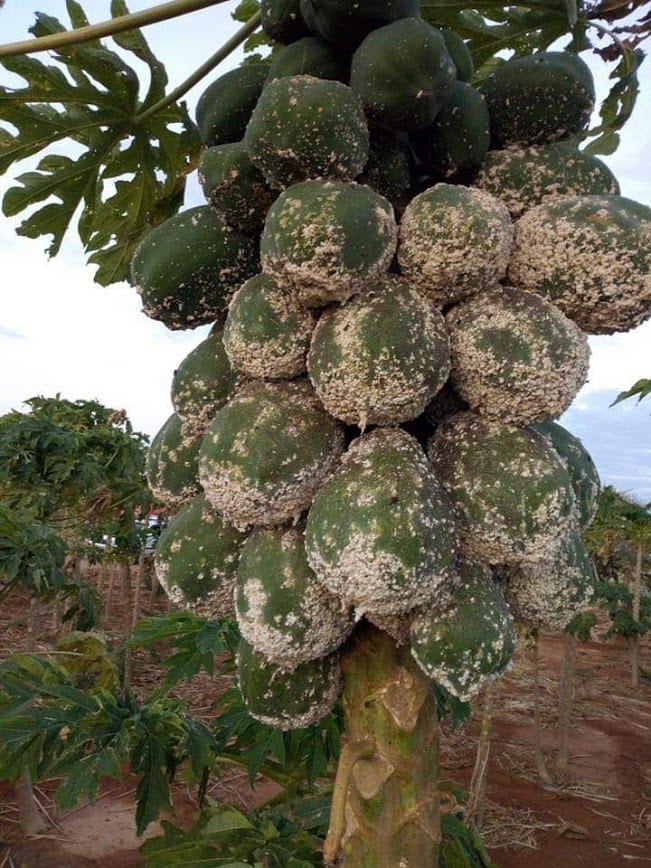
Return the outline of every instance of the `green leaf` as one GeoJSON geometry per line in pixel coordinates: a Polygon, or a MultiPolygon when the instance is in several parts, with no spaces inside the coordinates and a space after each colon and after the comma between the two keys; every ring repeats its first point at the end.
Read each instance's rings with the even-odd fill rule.
{"type": "Polygon", "coordinates": [[[234,20],[245,23],[252,17],[260,11],[260,4],[259,0],[241,0],[231,15],[234,20]]]}
{"type": "Polygon", "coordinates": [[[619,143],[619,131],[629,119],[635,106],[639,92],[638,71],[645,56],[641,49],[632,50],[620,41],[617,46],[621,53],[619,63],[609,77],[615,81],[600,108],[600,124],[586,132],[583,138],[590,140],[583,150],[594,155],[608,155],[615,151],[619,143]]]}
{"type": "MultiPolygon", "coordinates": [[[[5,173],[26,158],[45,152],[35,169],[18,175],[4,196],[3,213],[12,217],[32,209],[17,230],[29,238],[51,236],[48,255],[57,255],[66,232],[76,224],[90,262],[98,266],[94,279],[104,285],[128,278],[130,260],[138,243],[153,227],[175,213],[182,203],[186,177],[197,161],[199,137],[183,103],[166,106],[148,117],[144,114],[164,98],[168,78],[162,63],[154,56],[139,30],[114,36],[115,44],[149,66],[148,90],[141,98],[139,77],[121,56],[96,39],[54,51],[54,65],[26,56],[3,59],[3,65],[26,81],[23,88],[0,87],[0,173],[5,173]]],[[[57,19],[39,12],[32,30],[35,36],[49,35],[65,29],[57,19]]],[[[80,4],[69,0],[67,6],[73,27],[87,19],[80,4]]],[[[122,15],[129,11],[124,0],[112,0],[112,15],[122,15]]]]}
{"type": "Polygon", "coordinates": [[[610,406],[613,406],[627,399],[637,396],[638,403],[644,398],[651,394],[651,379],[640,379],[628,390],[620,392],[610,406]]]}
{"type": "Polygon", "coordinates": [[[244,814],[234,808],[225,805],[221,805],[216,813],[215,812],[204,828],[204,833],[210,835],[227,831],[240,830],[244,829],[251,830],[254,828],[244,814]]]}

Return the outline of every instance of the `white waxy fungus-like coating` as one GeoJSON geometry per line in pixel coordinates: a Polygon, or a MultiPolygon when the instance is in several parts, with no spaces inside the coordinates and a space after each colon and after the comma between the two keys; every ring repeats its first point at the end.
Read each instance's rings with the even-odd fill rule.
{"type": "Polygon", "coordinates": [[[555,418],[566,410],[587,378],[590,352],[586,335],[554,305],[539,295],[506,287],[476,296],[461,303],[447,314],[446,321],[449,330],[452,361],[451,382],[460,396],[468,402],[470,408],[488,417],[519,425],[555,418]]]}
{"type": "Polygon", "coordinates": [[[412,655],[425,674],[444,687],[462,702],[472,699],[486,683],[502,674],[510,662],[515,649],[515,636],[514,623],[501,591],[485,568],[461,563],[459,580],[454,590],[454,595],[447,609],[422,607],[414,615],[411,635],[412,655]]]}
{"type": "Polygon", "coordinates": [[[319,583],[306,560],[302,527],[267,529],[256,529],[248,539],[243,549],[238,566],[235,601],[236,615],[241,635],[265,658],[289,669],[307,661],[327,655],[337,649],[349,635],[353,627],[351,612],[319,583]]]}
{"type": "Polygon", "coordinates": [[[290,288],[279,285],[270,275],[260,274],[247,281],[235,294],[230,304],[224,328],[224,346],[233,367],[244,375],[256,379],[290,379],[305,373],[307,352],[316,320],[315,314],[301,306],[296,295],[290,288]]]}
{"type": "Polygon", "coordinates": [[[556,551],[561,535],[573,525],[575,503],[571,482],[564,464],[549,442],[535,431],[484,418],[472,412],[462,412],[442,422],[431,439],[428,452],[434,469],[456,506],[462,553],[472,560],[490,564],[536,562],[556,551]]]}
{"type": "Polygon", "coordinates": [[[175,604],[208,618],[232,617],[234,613],[233,595],[235,583],[235,574],[244,535],[233,528],[227,527],[207,501],[203,494],[199,494],[183,506],[161,534],[156,546],[154,561],[157,578],[170,599],[175,604]]]}
{"type": "Polygon", "coordinates": [[[493,287],[505,274],[511,248],[513,231],[508,210],[501,202],[482,190],[447,184],[436,184],[411,200],[403,214],[399,230],[398,260],[402,272],[417,290],[440,306],[445,305],[493,287]]]}
{"type": "Polygon", "coordinates": [[[259,381],[247,384],[217,414],[202,443],[199,459],[199,478],[208,499],[227,521],[242,529],[252,525],[277,525],[296,518],[309,507],[315,493],[337,464],[343,447],[343,433],[340,425],[321,408],[308,381],[268,383],[259,381]]]}
{"type": "Polygon", "coordinates": [[[599,159],[564,142],[554,142],[545,145],[526,148],[513,147],[502,150],[490,151],[475,181],[476,185],[502,201],[506,206],[514,219],[532,207],[561,196],[619,194],[619,186],[610,169],[599,159]]]}
{"type": "Polygon", "coordinates": [[[509,279],[515,286],[545,295],[583,330],[589,334],[607,334],[633,329],[651,316],[651,209],[624,197],[616,196],[580,196],[553,200],[530,209],[515,223],[515,240],[508,269],[509,279]]]}
{"type": "Polygon", "coordinates": [[[574,617],[589,606],[594,594],[593,578],[590,560],[581,536],[576,530],[572,530],[564,538],[555,556],[542,559],[539,563],[508,569],[505,590],[506,598],[516,619],[532,627],[558,632],[563,631],[574,617]]]}
{"type": "Polygon", "coordinates": [[[322,313],[313,336],[308,359],[308,373],[317,393],[329,413],[346,422],[360,426],[394,424],[417,417],[446,381],[449,373],[449,355],[447,335],[442,317],[433,305],[403,281],[389,275],[385,280],[338,308],[332,307],[322,313]]]}
{"type": "Polygon", "coordinates": [[[392,206],[384,197],[363,184],[312,180],[294,185],[281,194],[268,212],[260,244],[261,261],[264,272],[271,275],[280,283],[294,288],[302,304],[309,307],[319,307],[336,301],[341,302],[372,284],[388,272],[397,245],[397,227],[392,206]]]}
{"type": "Polygon", "coordinates": [[[456,553],[456,530],[452,507],[443,489],[428,467],[424,453],[415,439],[402,430],[378,428],[354,441],[343,458],[341,466],[323,486],[313,501],[306,524],[306,549],[309,561],[318,578],[330,591],[355,608],[358,617],[368,611],[382,615],[402,613],[436,599],[453,570],[456,553]]]}

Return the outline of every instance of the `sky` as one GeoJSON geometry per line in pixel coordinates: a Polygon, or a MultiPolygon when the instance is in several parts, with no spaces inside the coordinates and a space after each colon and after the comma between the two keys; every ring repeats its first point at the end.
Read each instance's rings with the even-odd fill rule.
{"type": "MultiPolygon", "coordinates": [[[[47,239],[23,239],[14,233],[19,220],[3,218],[0,224],[0,362],[4,375],[0,383],[0,414],[12,409],[24,409],[23,400],[35,395],[53,396],[57,393],[68,399],[96,399],[108,406],[126,409],[135,429],[153,436],[172,411],[169,394],[172,375],[179,362],[206,336],[208,327],[175,333],[143,315],[137,291],[124,283],[103,288],[92,282],[93,269],[85,265],[79,241],[71,234],[56,259],[46,259],[47,239]]],[[[629,333],[590,338],[592,353],[589,379],[560,422],[581,438],[593,457],[603,481],[643,502],[651,501],[651,398],[641,402],[628,401],[611,408],[614,397],[642,377],[651,377],[651,321],[629,333]]],[[[229,18],[235,3],[231,2],[146,28],[145,34],[155,52],[165,62],[172,87],[181,82],[240,26],[229,18]]],[[[633,120],[625,128],[619,150],[606,160],[620,180],[622,194],[651,206],[651,123],[651,59],[641,67],[641,92],[633,120]]],[[[0,11],[0,41],[7,42],[27,38],[35,9],[54,15],[68,25],[64,0],[8,0],[0,11]]],[[[83,5],[91,22],[109,18],[109,0],[84,0],[83,5]]],[[[192,90],[186,98],[191,109],[207,84],[237,63],[236,56],[192,90]]],[[[196,183],[189,184],[186,205],[200,204],[202,200],[196,183]]],[[[605,93],[606,73],[602,67],[594,69],[598,92],[605,93]]],[[[152,6],[156,0],[131,0],[128,7],[134,12],[152,6]]],[[[1,83],[21,83],[0,69],[1,83]]],[[[12,179],[0,177],[0,196],[12,179]]]]}

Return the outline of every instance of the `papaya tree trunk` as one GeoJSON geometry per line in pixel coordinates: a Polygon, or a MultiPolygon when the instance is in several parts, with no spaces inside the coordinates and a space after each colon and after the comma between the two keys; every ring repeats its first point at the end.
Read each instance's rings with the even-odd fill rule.
{"type": "Polygon", "coordinates": [[[102,570],[106,570],[108,576],[108,580],[106,584],[106,594],[104,615],[104,619],[108,625],[109,620],[112,614],[112,604],[113,590],[115,579],[115,566],[111,561],[106,565],[103,561],[102,566],[102,570]]]}
{"type": "Polygon", "coordinates": [[[544,753],[542,747],[542,727],[540,709],[540,671],[539,648],[539,635],[536,633],[533,649],[533,673],[534,705],[534,751],[537,774],[541,782],[546,786],[552,786],[553,782],[546,765],[544,753]]]}
{"type": "MultiPolygon", "coordinates": [[[[637,543],[635,571],[634,573],[633,586],[632,616],[636,623],[640,621],[641,595],[642,571],[642,558],[643,552],[641,538],[637,543]]],[[[632,637],[630,647],[631,669],[631,684],[633,688],[639,687],[639,637],[636,635],[632,637]]]]}
{"type": "Polygon", "coordinates": [[[47,827],[46,823],[37,806],[29,770],[25,767],[15,783],[15,790],[20,826],[24,836],[34,836],[43,833],[47,827]]]}
{"type": "Polygon", "coordinates": [[[40,599],[36,598],[32,598],[30,602],[27,624],[26,649],[29,653],[35,651],[40,628],[40,618],[42,610],[42,604],[40,599]]]}
{"type": "MultiPolygon", "coordinates": [[[[135,610],[139,605],[139,589],[134,587],[129,560],[120,563],[120,576],[125,604],[123,615],[123,630],[125,636],[129,636],[137,617],[135,610]]],[[[123,687],[126,691],[131,688],[132,677],[133,651],[129,643],[125,647],[124,658],[123,687]]],[[[138,586],[140,581],[140,572],[138,572],[136,580],[138,586]]]]}
{"type": "Polygon", "coordinates": [[[370,627],[362,631],[344,660],[344,687],[343,700],[346,738],[337,773],[332,801],[331,824],[324,850],[325,864],[333,862],[342,851],[346,868],[420,868],[437,865],[440,831],[438,780],[439,760],[439,737],[438,716],[431,683],[418,669],[407,647],[398,648],[387,634],[370,627]]]}
{"type": "Polygon", "coordinates": [[[487,784],[488,763],[490,754],[492,727],[492,719],[494,692],[495,687],[494,682],[489,682],[484,691],[484,697],[481,726],[474,767],[469,789],[466,817],[466,824],[470,827],[475,827],[480,830],[483,822],[484,803],[487,784]]]}
{"type": "MultiPolygon", "coordinates": [[[[27,836],[37,835],[45,831],[46,825],[36,803],[29,769],[24,767],[14,786],[21,830],[27,836]]],[[[35,651],[36,646],[37,626],[41,608],[41,601],[34,597],[30,602],[26,646],[26,650],[31,653],[35,651]]]]}
{"type": "Polygon", "coordinates": [[[559,726],[560,744],[558,760],[558,768],[560,772],[566,773],[569,763],[571,730],[574,690],[574,680],[576,649],[576,638],[573,634],[565,632],[563,636],[563,654],[559,685],[559,726]]]}

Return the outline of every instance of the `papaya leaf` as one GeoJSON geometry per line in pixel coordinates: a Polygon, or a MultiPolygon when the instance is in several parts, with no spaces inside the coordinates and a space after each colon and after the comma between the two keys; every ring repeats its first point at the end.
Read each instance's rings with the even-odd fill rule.
{"type": "MultiPolygon", "coordinates": [[[[166,689],[180,682],[191,678],[203,669],[211,675],[214,671],[215,657],[219,655],[232,655],[238,640],[237,627],[233,621],[217,621],[201,618],[189,612],[172,612],[163,616],[154,616],[142,619],[135,628],[130,641],[131,646],[150,647],[162,643],[172,647],[176,650],[163,659],[167,670],[165,684],[166,689]]],[[[228,669],[229,663],[224,660],[223,667],[228,669]]]]}
{"type": "Polygon", "coordinates": [[[426,0],[421,6],[421,16],[435,26],[451,28],[466,41],[473,57],[478,77],[482,78],[486,71],[481,68],[492,60],[497,52],[510,51],[518,55],[524,55],[543,50],[568,32],[568,13],[565,0],[549,0],[545,2],[530,0],[526,4],[510,7],[499,6],[491,2],[462,2],[458,0],[426,0]]]}
{"type": "Polygon", "coordinates": [[[651,394],[651,379],[639,379],[630,389],[620,392],[610,406],[613,406],[623,401],[636,396],[638,402],[644,398],[651,394]]]}
{"type": "Polygon", "coordinates": [[[252,17],[260,11],[261,5],[259,0],[241,0],[231,14],[231,16],[234,20],[245,23],[252,17]]]}
{"type": "Polygon", "coordinates": [[[609,77],[615,81],[600,108],[600,124],[586,133],[584,137],[590,139],[584,150],[591,154],[608,155],[615,151],[619,143],[619,131],[631,116],[639,93],[638,71],[645,56],[641,49],[630,50],[622,42],[622,53],[620,61],[609,77]]]}
{"type": "Polygon", "coordinates": [[[254,827],[244,814],[231,806],[223,805],[219,805],[206,825],[203,831],[207,834],[213,834],[226,831],[241,830],[250,830],[254,827]]]}
{"type": "MultiPolygon", "coordinates": [[[[139,76],[122,57],[97,39],[54,51],[54,65],[29,56],[7,57],[2,62],[6,69],[24,79],[25,87],[0,87],[0,175],[27,158],[42,155],[35,168],[18,175],[3,199],[3,213],[12,217],[32,209],[16,231],[28,237],[52,236],[47,253],[56,256],[66,233],[76,223],[90,263],[98,265],[94,280],[105,285],[127,278],[129,264],[137,244],[153,227],[175,213],[182,203],[186,177],[195,165],[199,149],[199,137],[183,103],[170,105],[152,113],[151,109],[166,96],[167,76],[164,66],[151,51],[139,30],[113,36],[114,44],[148,66],[150,75],[146,93],[141,97],[139,76]]],[[[37,38],[66,30],[56,18],[39,12],[31,31],[37,38]]],[[[87,19],[77,0],[68,0],[67,9],[73,27],[83,26],[87,19]]],[[[124,15],[129,11],[124,0],[112,0],[112,16],[124,15]]]]}

